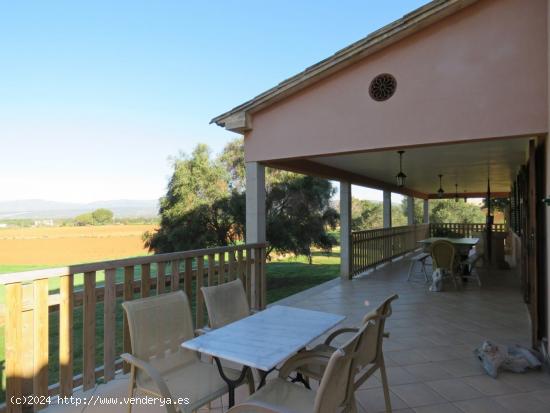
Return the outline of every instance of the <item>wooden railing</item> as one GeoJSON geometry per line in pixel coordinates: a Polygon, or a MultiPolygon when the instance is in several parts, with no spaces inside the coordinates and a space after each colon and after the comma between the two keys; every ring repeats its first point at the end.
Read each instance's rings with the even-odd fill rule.
{"type": "MultiPolygon", "coordinates": [[[[176,290],[183,288],[195,310],[196,327],[205,326],[205,309],[200,286],[221,284],[239,278],[243,281],[251,308],[262,309],[266,304],[265,244],[243,245],[154,255],[42,270],[5,274],[0,277],[0,284],[4,284],[6,296],[5,345],[6,408],[8,412],[19,412],[30,407],[10,402],[20,396],[31,395],[38,397],[52,395],[71,396],[74,388],[81,385],[84,390],[92,388],[100,377],[105,383],[112,380],[118,370],[129,371],[119,358],[120,352],[130,351],[128,327],[120,305],[122,301],[176,290]],[[49,377],[51,363],[57,363],[58,377],[49,377]],[[75,357],[78,353],[80,362],[77,366],[75,357]]],[[[43,404],[35,406],[35,411],[47,406],[43,404]]]]}
{"type": "MultiPolygon", "coordinates": [[[[478,233],[486,231],[486,224],[482,223],[470,223],[466,224],[460,223],[430,223],[430,236],[450,236],[471,237],[478,233]]],[[[501,233],[509,231],[506,224],[493,224],[492,231],[501,233]]]]}
{"type": "Polygon", "coordinates": [[[351,275],[354,276],[371,268],[414,250],[418,247],[417,241],[428,237],[429,231],[429,224],[420,224],[416,225],[351,232],[351,275]]]}

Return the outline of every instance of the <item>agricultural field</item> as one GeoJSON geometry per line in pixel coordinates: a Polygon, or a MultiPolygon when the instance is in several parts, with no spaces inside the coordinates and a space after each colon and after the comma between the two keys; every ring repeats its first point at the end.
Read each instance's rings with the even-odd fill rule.
{"type": "Polygon", "coordinates": [[[49,267],[53,266],[73,264],[148,254],[143,246],[142,235],[145,231],[154,230],[155,225],[107,225],[105,226],[59,227],[13,228],[0,229],[0,271],[5,272],[8,265],[17,271],[17,266],[49,267]]]}

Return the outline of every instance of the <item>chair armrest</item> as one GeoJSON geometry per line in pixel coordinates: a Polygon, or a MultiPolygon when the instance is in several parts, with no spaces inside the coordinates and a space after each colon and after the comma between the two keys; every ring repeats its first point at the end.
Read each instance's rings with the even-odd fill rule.
{"type": "Polygon", "coordinates": [[[342,334],[349,333],[355,333],[359,331],[359,330],[360,329],[356,328],[346,327],[348,328],[343,328],[336,330],[329,335],[326,339],[324,343],[324,344],[329,345],[330,345],[333,340],[338,336],[342,334]]]}
{"type": "MultiPolygon", "coordinates": [[[[143,371],[152,379],[159,390],[163,398],[167,400],[169,399],[173,401],[172,396],[165,382],[159,373],[151,364],[139,359],[132,355],[128,353],[122,353],[121,358],[126,362],[143,371]]],[[[166,408],[172,413],[177,413],[174,405],[167,403],[166,408]]]]}
{"type": "Polygon", "coordinates": [[[200,336],[212,331],[213,329],[209,327],[205,326],[204,327],[195,329],[194,334],[195,332],[195,336],[200,336]]]}
{"type": "Polygon", "coordinates": [[[228,410],[227,413],[248,413],[252,411],[258,413],[293,413],[285,408],[262,401],[258,400],[251,400],[235,406],[228,410]]]}
{"type": "Polygon", "coordinates": [[[285,379],[289,376],[291,372],[296,370],[300,367],[304,365],[311,364],[315,364],[326,365],[332,354],[331,352],[327,352],[308,350],[310,351],[303,351],[296,354],[287,360],[279,370],[279,377],[285,379]]]}

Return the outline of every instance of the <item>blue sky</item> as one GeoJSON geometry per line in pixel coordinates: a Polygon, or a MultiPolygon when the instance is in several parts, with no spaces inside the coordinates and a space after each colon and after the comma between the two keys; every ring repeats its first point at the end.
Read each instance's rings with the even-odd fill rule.
{"type": "MultiPolygon", "coordinates": [[[[212,117],[246,100],[425,3],[418,0],[364,1],[224,1],[100,1],[80,2],[70,1],[1,2],[0,10],[0,201],[33,198],[82,202],[110,199],[150,199],[162,196],[171,170],[169,159],[181,152],[190,152],[197,143],[205,142],[217,153],[236,135],[208,123],[212,117]]],[[[356,194],[369,198],[372,193],[363,191],[356,194]]]]}

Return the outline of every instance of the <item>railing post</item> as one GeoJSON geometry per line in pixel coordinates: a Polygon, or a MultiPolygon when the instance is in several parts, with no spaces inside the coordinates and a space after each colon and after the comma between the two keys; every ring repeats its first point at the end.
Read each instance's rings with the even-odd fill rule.
{"type": "Polygon", "coordinates": [[[262,281],[263,277],[262,272],[262,255],[261,248],[256,247],[252,249],[253,253],[253,261],[251,279],[251,307],[257,310],[262,309],[262,281]]]}
{"type": "Polygon", "coordinates": [[[73,292],[73,284],[74,276],[71,274],[60,277],[60,296],[59,319],[59,360],[60,366],[59,370],[60,388],[60,395],[68,397],[73,394],[73,309],[74,305],[73,292]]]}
{"type": "Polygon", "coordinates": [[[83,332],[83,381],[83,389],[87,390],[95,386],[95,365],[96,343],[96,295],[95,291],[96,287],[96,271],[84,273],[84,291],[83,314],[83,320],[82,324],[83,332]]]}
{"type": "MultiPolygon", "coordinates": [[[[48,279],[44,278],[33,281],[33,345],[33,387],[32,396],[43,397],[48,396],[48,370],[49,348],[49,322],[48,299],[48,279]]],[[[46,403],[40,401],[34,405],[35,411],[47,407],[46,403]]]]}
{"type": "Polygon", "coordinates": [[[104,366],[104,381],[107,382],[113,379],[115,375],[116,345],[116,269],[105,269],[104,292],[104,326],[103,336],[104,342],[103,346],[104,366]]]}
{"type": "Polygon", "coordinates": [[[22,394],[22,379],[23,379],[21,359],[22,353],[22,287],[21,283],[7,284],[5,288],[6,298],[6,317],[5,332],[10,332],[3,337],[5,337],[6,389],[7,413],[17,413],[22,411],[22,406],[9,401],[14,397],[20,397],[22,394]]]}

